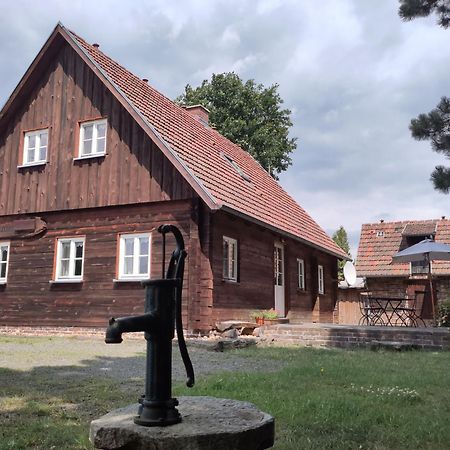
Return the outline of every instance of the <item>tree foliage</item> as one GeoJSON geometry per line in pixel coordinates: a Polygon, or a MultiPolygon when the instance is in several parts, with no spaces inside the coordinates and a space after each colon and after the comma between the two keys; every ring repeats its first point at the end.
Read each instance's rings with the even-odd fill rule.
{"type": "MultiPolygon", "coordinates": [[[[442,97],[437,107],[427,114],[421,114],[416,118],[411,120],[410,129],[413,137],[418,140],[430,140],[433,150],[444,155],[450,160],[450,99],[446,97],[442,97]]],[[[450,192],[450,169],[443,166],[437,166],[431,175],[431,179],[436,190],[440,191],[447,194],[450,192]]]]}
{"type": "MultiPolygon", "coordinates": [[[[450,99],[446,97],[442,97],[437,107],[427,114],[420,114],[416,119],[412,119],[409,127],[414,138],[418,140],[426,140],[430,138],[433,150],[439,153],[443,153],[446,157],[450,159],[450,99]]],[[[418,17],[425,17],[435,12],[438,16],[438,24],[444,28],[450,27],[450,0],[400,0],[399,16],[404,20],[408,21],[418,17]]],[[[436,166],[430,177],[435,189],[447,195],[450,191],[450,169],[441,165],[436,166]]]]}
{"type": "Polygon", "coordinates": [[[275,84],[267,88],[251,79],[245,82],[234,72],[229,73],[213,74],[211,80],[204,80],[200,86],[194,88],[188,84],[185,88],[185,92],[175,99],[180,105],[191,105],[200,104],[210,110],[209,123],[223,135],[247,151],[273,176],[287,169],[291,162],[290,154],[296,147],[296,139],[288,137],[289,129],[292,125],[290,118],[291,110],[282,108],[283,101],[277,91],[279,86],[275,84]]]}
{"type": "Polygon", "coordinates": [[[438,24],[444,28],[448,28],[450,25],[450,0],[400,0],[399,15],[403,20],[408,21],[418,17],[425,17],[435,12],[438,16],[438,24]]]}
{"type": "MultiPolygon", "coordinates": [[[[344,227],[340,225],[340,228],[333,234],[332,238],[335,243],[351,258],[350,249],[347,233],[344,227]]],[[[346,261],[342,260],[338,260],[338,280],[344,280],[343,269],[346,261]]]]}

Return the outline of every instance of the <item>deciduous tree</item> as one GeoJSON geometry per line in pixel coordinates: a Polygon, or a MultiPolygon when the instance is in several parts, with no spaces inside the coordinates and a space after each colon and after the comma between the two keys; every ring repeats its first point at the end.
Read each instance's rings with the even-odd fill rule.
{"type": "Polygon", "coordinates": [[[267,88],[251,79],[245,82],[234,72],[229,73],[213,74],[211,80],[204,80],[200,86],[196,87],[186,85],[184,93],[175,100],[180,104],[185,105],[200,104],[210,110],[209,121],[219,132],[251,154],[273,177],[277,178],[277,174],[287,169],[291,162],[290,154],[296,147],[296,138],[289,138],[289,128],[293,125],[290,118],[291,110],[282,108],[283,101],[278,92],[278,85],[275,84],[267,88]]]}

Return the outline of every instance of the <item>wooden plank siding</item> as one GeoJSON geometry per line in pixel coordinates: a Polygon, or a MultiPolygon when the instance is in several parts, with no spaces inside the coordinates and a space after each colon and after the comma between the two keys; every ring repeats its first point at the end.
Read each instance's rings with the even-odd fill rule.
{"type": "MultiPolygon", "coordinates": [[[[182,232],[188,253],[185,274],[183,310],[184,325],[189,329],[199,328],[197,321],[188,315],[188,292],[199,290],[191,273],[196,274],[197,263],[194,259],[198,250],[191,247],[192,211],[191,201],[176,201],[103,208],[97,208],[66,212],[51,212],[40,215],[47,223],[48,229],[43,235],[28,239],[10,240],[10,258],[7,285],[0,285],[0,325],[62,326],[106,326],[108,318],[142,313],[144,306],[144,291],[139,282],[113,282],[117,277],[117,251],[118,237],[121,233],[152,232],[151,261],[151,278],[161,278],[162,240],[156,229],[162,223],[176,223],[182,232]],[[82,283],[72,283],[50,284],[54,273],[56,240],[61,237],[85,236],[84,270],[82,283]]],[[[169,260],[174,243],[168,239],[166,249],[166,265],[169,260]]],[[[5,218],[0,218],[0,225],[5,222],[5,218]]]]}
{"type": "Polygon", "coordinates": [[[0,136],[0,215],[74,209],[166,200],[193,198],[193,192],[191,187],[88,67],[66,43],[42,76],[29,97],[10,119],[4,136],[0,136]],[[101,117],[108,119],[106,156],[76,161],[80,122],[101,117]],[[24,131],[49,127],[48,161],[45,165],[20,168],[24,131]]]}
{"type": "Polygon", "coordinates": [[[283,242],[285,256],[285,297],[287,317],[293,322],[309,321],[332,322],[333,310],[337,300],[337,263],[336,258],[302,243],[281,236],[260,226],[222,212],[212,215],[211,254],[211,261],[213,277],[213,320],[239,319],[248,321],[250,311],[256,309],[267,309],[274,308],[274,242],[283,242]],[[237,283],[223,280],[222,272],[223,264],[223,235],[238,240],[239,279],[237,283]],[[305,260],[306,289],[301,291],[298,287],[297,257],[305,260]],[[317,264],[324,266],[325,293],[320,296],[317,292],[317,264]]]}

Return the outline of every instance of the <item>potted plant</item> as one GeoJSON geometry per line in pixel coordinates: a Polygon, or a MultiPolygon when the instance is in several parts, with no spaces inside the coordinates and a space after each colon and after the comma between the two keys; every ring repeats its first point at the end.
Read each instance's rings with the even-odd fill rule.
{"type": "Polygon", "coordinates": [[[264,323],[269,325],[279,323],[279,316],[280,318],[278,311],[272,308],[268,310],[264,310],[263,313],[264,323]]]}
{"type": "Polygon", "coordinates": [[[265,320],[263,311],[259,311],[255,310],[250,313],[250,317],[259,325],[264,325],[265,320]]]}

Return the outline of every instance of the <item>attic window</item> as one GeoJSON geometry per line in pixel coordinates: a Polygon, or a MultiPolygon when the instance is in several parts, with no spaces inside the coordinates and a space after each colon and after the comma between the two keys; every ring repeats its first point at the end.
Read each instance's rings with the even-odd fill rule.
{"type": "Polygon", "coordinates": [[[377,231],[376,235],[378,236],[376,237],[384,237],[385,234],[384,231],[377,231]]]}
{"type": "Polygon", "coordinates": [[[98,120],[81,123],[80,124],[79,151],[78,158],[87,158],[101,156],[105,155],[106,149],[106,136],[107,120],[105,119],[98,120]]]}
{"type": "Polygon", "coordinates": [[[236,171],[245,181],[250,182],[252,182],[251,181],[250,177],[246,174],[244,172],[241,168],[238,163],[229,156],[225,154],[222,154],[223,156],[236,171]]]}
{"type": "Polygon", "coordinates": [[[48,135],[48,129],[43,129],[39,130],[25,133],[24,138],[23,161],[23,165],[27,166],[45,164],[47,159],[48,135]]]}

